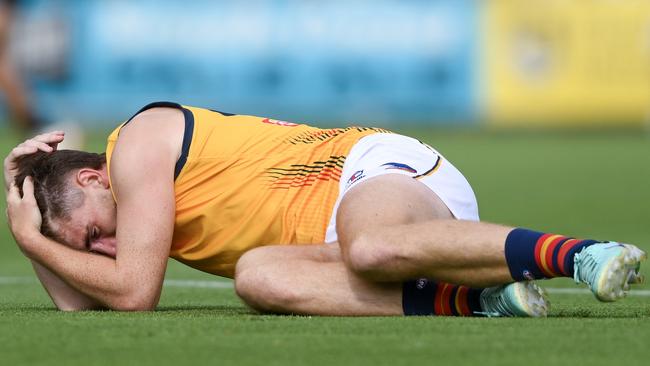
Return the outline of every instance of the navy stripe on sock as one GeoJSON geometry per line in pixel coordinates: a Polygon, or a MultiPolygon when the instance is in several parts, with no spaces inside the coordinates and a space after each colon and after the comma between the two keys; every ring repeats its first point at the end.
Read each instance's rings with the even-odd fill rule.
{"type": "Polygon", "coordinates": [[[516,228],[509,233],[506,239],[505,248],[505,255],[507,264],[512,278],[516,281],[520,281],[546,278],[536,264],[534,254],[535,246],[538,240],[544,233],[521,228],[516,228]]]}
{"type": "Polygon", "coordinates": [[[573,275],[574,271],[574,258],[575,254],[580,252],[584,248],[600,241],[596,240],[583,240],[577,245],[568,251],[564,259],[564,269],[568,276],[573,275]]]}
{"type": "Polygon", "coordinates": [[[554,249],[552,253],[552,267],[554,272],[558,274],[560,274],[560,267],[558,262],[559,258],[558,259],[560,249],[561,249],[563,244],[567,241],[573,239],[573,238],[566,237],[566,238],[557,244],[554,249]]]}
{"type": "Polygon", "coordinates": [[[420,279],[403,283],[402,302],[404,315],[411,316],[434,315],[434,300],[437,287],[437,283],[424,279],[420,279]]]}
{"type": "Polygon", "coordinates": [[[478,312],[483,312],[482,308],[480,304],[480,295],[484,289],[478,289],[470,288],[468,292],[467,299],[468,306],[469,308],[473,313],[478,312]]]}

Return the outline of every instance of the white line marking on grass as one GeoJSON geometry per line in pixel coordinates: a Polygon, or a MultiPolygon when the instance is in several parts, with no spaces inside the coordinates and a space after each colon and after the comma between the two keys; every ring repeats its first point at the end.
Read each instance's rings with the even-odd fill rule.
{"type": "MultiPolygon", "coordinates": [[[[165,279],[164,284],[165,287],[192,288],[232,289],[234,287],[232,282],[201,280],[165,279]]],[[[21,276],[23,277],[0,276],[0,285],[27,284],[38,284],[38,280],[34,277],[21,276]]],[[[562,288],[544,287],[550,294],[591,294],[590,290],[583,288],[562,288]]],[[[640,289],[632,289],[628,295],[633,296],[650,297],[650,290],[640,289]]]]}
{"type": "Polygon", "coordinates": [[[35,278],[31,277],[12,277],[0,276],[0,285],[22,284],[27,284],[38,283],[38,282],[35,278]]]}
{"type": "MultiPolygon", "coordinates": [[[[549,293],[554,294],[591,294],[591,291],[589,289],[579,288],[545,288],[549,293]]],[[[650,296],[650,290],[637,289],[633,289],[627,294],[630,296],[641,296],[646,297],[650,296]]]]}

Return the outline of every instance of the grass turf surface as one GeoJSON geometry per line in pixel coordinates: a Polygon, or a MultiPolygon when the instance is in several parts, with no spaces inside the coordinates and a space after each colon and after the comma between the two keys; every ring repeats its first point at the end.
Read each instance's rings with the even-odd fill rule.
{"type": "MultiPolygon", "coordinates": [[[[125,313],[103,312],[65,313],[55,311],[40,285],[32,279],[32,272],[3,224],[0,236],[0,365],[41,364],[89,365],[121,363],[143,365],[168,364],[267,364],[271,365],[304,364],[324,365],[343,364],[370,365],[480,363],[484,365],[545,365],[551,363],[602,365],[647,362],[650,358],[647,342],[650,337],[650,297],[633,295],[615,304],[600,304],[589,294],[552,294],[551,319],[417,318],[349,318],[262,316],[248,311],[228,288],[165,287],[158,312],[149,313],[125,313]]],[[[650,138],[632,133],[570,134],[497,133],[411,130],[405,132],[433,145],[457,165],[470,180],[478,197],[483,220],[528,227],[582,237],[610,239],[636,243],[646,250],[650,249],[648,239],[650,160],[650,138]]],[[[171,279],[216,280],[171,261],[167,276],[171,279]]],[[[14,142],[10,133],[0,136],[0,151],[4,157],[14,142]]],[[[569,279],[542,282],[543,286],[576,288],[569,279]]],[[[103,144],[101,137],[91,139],[91,149],[101,151],[103,144]]],[[[650,287],[642,284],[639,288],[647,291],[650,287]]]]}

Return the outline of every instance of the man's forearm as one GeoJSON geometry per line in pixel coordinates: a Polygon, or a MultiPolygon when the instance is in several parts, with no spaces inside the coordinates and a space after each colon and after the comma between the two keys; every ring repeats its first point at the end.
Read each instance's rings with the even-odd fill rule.
{"type": "Polygon", "coordinates": [[[96,310],[106,308],[97,301],[73,288],[62,280],[48,269],[37,262],[32,260],[32,264],[38,278],[48,294],[58,309],[65,311],[92,310],[96,310]]]}
{"type": "Polygon", "coordinates": [[[93,300],[98,304],[114,310],[151,310],[157,304],[159,293],[153,296],[145,290],[144,285],[141,292],[134,274],[119,270],[116,260],[99,255],[77,251],[60,244],[41,235],[34,235],[27,239],[31,244],[23,246],[25,253],[31,260],[44,267],[74,290],[93,300]]]}

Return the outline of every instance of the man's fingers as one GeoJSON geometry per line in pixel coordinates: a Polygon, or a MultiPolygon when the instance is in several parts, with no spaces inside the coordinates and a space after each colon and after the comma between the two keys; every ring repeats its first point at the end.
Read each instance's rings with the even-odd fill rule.
{"type": "Polygon", "coordinates": [[[31,146],[35,147],[39,150],[46,152],[51,152],[55,149],[54,148],[46,143],[31,139],[33,140],[28,140],[24,142],[25,146],[31,146]]]}
{"type": "Polygon", "coordinates": [[[12,183],[9,188],[8,194],[7,197],[7,202],[10,203],[20,201],[21,197],[17,186],[13,183],[12,183]]]}
{"type": "Polygon", "coordinates": [[[23,199],[28,201],[32,201],[35,200],[34,195],[34,191],[33,178],[30,176],[28,176],[24,179],[22,188],[23,192],[23,199]]]}
{"type": "Polygon", "coordinates": [[[52,131],[52,132],[41,134],[25,141],[12,149],[3,161],[4,165],[5,189],[10,184],[17,172],[16,172],[18,160],[23,156],[33,154],[39,151],[39,150],[48,153],[55,151],[58,144],[64,140],[64,131],[52,131]]]}
{"type": "Polygon", "coordinates": [[[59,141],[63,139],[64,135],[64,131],[52,131],[50,132],[44,133],[36,136],[32,138],[32,139],[47,143],[52,142],[59,141]]]}
{"type": "Polygon", "coordinates": [[[62,131],[55,131],[36,136],[33,140],[35,140],[45,144],[51,147],[52,151],[57,149],[57,145],[63,141],[66,134],[62,131]]]}
{"type": "Polygon", "coordinates": [[[33,139],[27,140],[14,148],[10,153],[8,161],[14,160],[24,155],[32,154],[40,150],[46,152],[51,152],[55,150],[56,143],[57,144],[64,139],[62,138],[53,140],[54,142],[49,143],[33,139]]]}
{"type": "Polygon", "coordinates": [[[11,161],[21,156],[34,153],[39,150],[46,152],[51,152],[55,150],[57,145],[64,140],[64,131],[54,131],[52,132],[39,135],[25,141],[14,148],[9,155],[7,160],[11,161]]]}
{"type": "Polygon", "coordinates": [[[38,147],[21,144],[13,149],[10,154],[10,161],[15,159],[21,156],[35,153],[39,149],[37,148],[38,147]]]}
{"type": "Polygon", "coordinates": [[[10,194],[16,193],[20,193],[19,192],[18,188],[15,183],[12,182],[10,185],[9,190],[10,194]]]}
{"type": "Polygon", "coordinates": [[[19,240],[16,236],[19,232],[33,228],[40,231],[42,220],[35,198],[33,194],[34,190],[33,181],[32,177],[27,177],[23,183],[23,195],[21,199],[18,188],[15,184],[11,184],[9,190],[7,197],[7,211],[6,209],[7,219],[11,232],[20,244],[19,240]]]}
{"type": "Polygon", "coordinates": [[[35,136],[33,139],[41,142],[49,144],[55,143],[59,143],[64,140],[64,135],[65,135],[63,131],[55,131],[35,136]]]}

